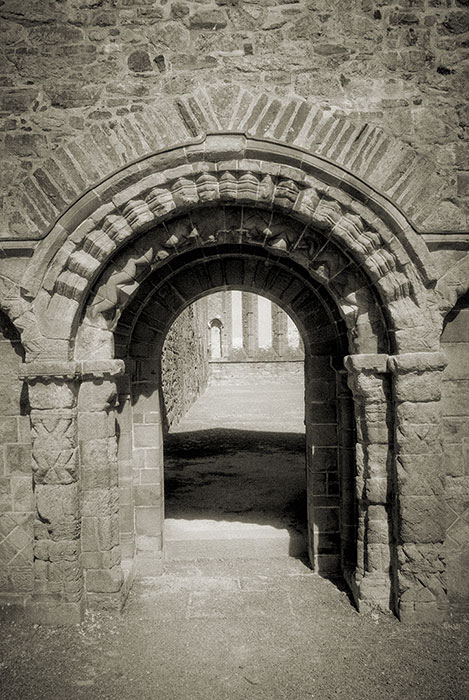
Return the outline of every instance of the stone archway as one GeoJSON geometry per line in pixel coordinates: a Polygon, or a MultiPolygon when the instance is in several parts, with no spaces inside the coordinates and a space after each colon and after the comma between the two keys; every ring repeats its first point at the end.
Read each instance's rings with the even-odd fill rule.
{"type": "Polygon", "coordinates": [[[354,545],[353,570],[344,570],[359,606],[392,607],[403,619],[423,619],[445,609],[444,565],[441,552],[442,532],[439,421],[439,380],[444,363],[438,351],[439,323],[431,290],[434,281],[424,245],[390,201],[338,167],[296,149],[235,134],[218,134],[196,143],[151,156],[128,167],[97,186],[65,214],[32,260],[28,276],[37,280],[28,293],[34,299],[20,319],[27,356],[23,374],[29,383],[33,437],[36,507],[43,525],[36,538],[37,594],[31,607],[33,614],[78,617],[83,605],[120,606],[125,590],[119,543],[115,406],[125,380],[141,367],[129,351],[129,342],[139,334],[139,320],[153,307],[154,332],[161,335],[176,312],[209,289],[236,287],[258,290],[289,310],[303,330],[307,355],[307,381],[315,382],[313,367],[339,375],[334,401],[343,428],[337,454],[356,484],[343,493],[341,509],[357,507],[357,522],[343,522],[342,545],[354,545]],[[41,436],[48,425],[55,441],[53,453],[45,448],[41,436]],[[350,395],[344,384],[348,383],[353,395],[356,441],[350,423],[350,395]],[[313,340],[318,327],[322,329],[320,341],[313,340]]]}

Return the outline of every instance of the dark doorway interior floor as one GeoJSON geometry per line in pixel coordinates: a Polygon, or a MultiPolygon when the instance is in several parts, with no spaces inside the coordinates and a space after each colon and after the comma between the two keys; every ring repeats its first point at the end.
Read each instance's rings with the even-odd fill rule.
{"type": "Polygon", "coordinates": [[[274,377],[244,380],[217,380],[212,383],[165,440],[165,551],[168,558],[173,559],[302,556],[306,553],[306,533],[304,409],[303,378],[299,374],[279,379],[274,377]]]}

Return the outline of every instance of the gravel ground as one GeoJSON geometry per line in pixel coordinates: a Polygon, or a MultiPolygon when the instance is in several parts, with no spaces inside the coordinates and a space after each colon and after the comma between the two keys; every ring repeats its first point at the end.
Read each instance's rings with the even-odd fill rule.
{"type": "Polygon", "coordinates": [[[0,676],[1,697],[10,700],[114,699],[169,700],[307,699],[462,700],[469,697],[468,668],[469,626],[461,620],[438,625],[405,626],[389,615],[359,615],[341,587],[310,572],[300,560],[287,558],[262,561],[251,560],[182,562],[169,564],[161,577],[140,579],[133,587],[122,617],[88,613],[81,625],[59,628],[31,626],[15,621],[3,622],[0,644],[1,671],[0,676]]]}

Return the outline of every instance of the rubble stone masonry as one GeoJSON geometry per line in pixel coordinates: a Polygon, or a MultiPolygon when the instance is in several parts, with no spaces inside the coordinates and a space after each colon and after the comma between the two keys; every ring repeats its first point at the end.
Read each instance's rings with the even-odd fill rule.
{"type": "Polygon", "coordinates": [[[172,142],[187,140],[209,130],[236,128],[303,145],[346,166],[391,195],[426,230],[466,231],[469,188],[469,154],[465,136],[468,128],[467,95],[468,69],[464,56],[469,22],[465,0],[292,0],[224,0],[197,2],[145,0],[66,0],[62,2],[4,0],[0,9],[2,48],[0,109],[3,147],[1,183],[4,194],[1,237],[40,238],[65,206],[98,180],[133,159],[172,142]],[[424,190],[432,210],[418,202],[424,190]],[[383,173],[382,160],[390,165],[383,173]]]}

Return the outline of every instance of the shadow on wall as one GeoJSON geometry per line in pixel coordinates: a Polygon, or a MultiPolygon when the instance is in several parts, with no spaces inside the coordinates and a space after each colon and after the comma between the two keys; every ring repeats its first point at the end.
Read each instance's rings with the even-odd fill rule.
{"type": "MultiPolygon", "coordinates": [[[[304,556],[307,550],[306,523],[305,434],[215,428],[170,434],[165,439],[165,517],[177,520],[215,521],[214,531],[217,523],[238,523],[265,526],[288,532],[290,539],[290,556],[304,556]]],[[[244,529],[238,527],[237,532],[242,538],[244,529]]]]}

